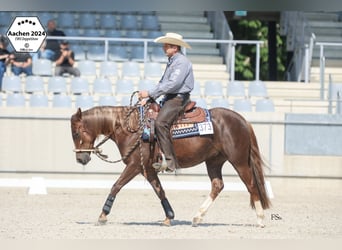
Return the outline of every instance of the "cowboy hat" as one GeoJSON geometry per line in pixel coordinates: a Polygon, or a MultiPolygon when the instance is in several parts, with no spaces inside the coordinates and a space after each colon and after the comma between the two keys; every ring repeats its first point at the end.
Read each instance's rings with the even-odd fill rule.
{"type": "Polygon", "coordinates": [[[191,48],[191,47],[188,43],[184,41],[182,36],[176,33],[166,33],[166,35],[164,36],[159,37],[154,40],[154,42],[159,43],[165,43],[169,44],[176,45],[187,48],[191,48]]]}

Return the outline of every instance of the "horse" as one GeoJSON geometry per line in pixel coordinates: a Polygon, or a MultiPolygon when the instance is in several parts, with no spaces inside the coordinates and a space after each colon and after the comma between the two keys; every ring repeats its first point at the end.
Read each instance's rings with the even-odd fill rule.
{"type": "MultiPolygon", "coordinates": [[[[244,119],[241,115],[229,109],[223,108],[213,108],[208,110],[211,118],[214,133],[177,139],[172,139],[177,159],[181,168],[188,168],[205,162],[208,176],[211,182],[211,191],[192,219],[192,226],[198,226],[202,221],[210,206],[224,188],[222,173],[223,164],[228,160],[233,166],[250,194],[250,207],[255,210],[257,219],[257,226],[264,227],[264,210],[272,206],[265,187],[264,162],[261,156],[256,137],[251,124],[244,119]]],[[[125,165],[124,169],[112,187],[104,204],[97,223],[102,224],[106,223],[116,196],[122,188],[136,176],[142,174],[151,185],[154,191],[160,200],[165,213],[165,218],[162,224],[170,227],[175,216],[158,176],[158,172],[153,166],[159,151],[158,146],[151,142],[142,140],[142,124],[145,119],[139,120],[139,112],[135,105],[128,106],[99,106],[83,111],[79,108],[71,117],[71,131],[75,149],[76,159],[78,163],[85,165],[91,160],[90,154],[94,153],[104,160],[106,155],[101,154],[99,146],[108,140],[115,141],[122,158],[114,162],[122,161],[125,165]],[[95,146],[95,142],[99,136],[105,136],[102,142],[95,146]]],[[[148,113],[146,107],[144,114],[148,113]]]]}

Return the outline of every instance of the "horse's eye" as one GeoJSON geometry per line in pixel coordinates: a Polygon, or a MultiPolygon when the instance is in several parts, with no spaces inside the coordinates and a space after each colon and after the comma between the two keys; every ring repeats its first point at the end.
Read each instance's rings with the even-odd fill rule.
{"type": "Polygon", "coordinates": [[[74,132],[73,134],[73,138],[76,139],[80,138],[79,137],[79,133],[78,132],[74,132]]]}

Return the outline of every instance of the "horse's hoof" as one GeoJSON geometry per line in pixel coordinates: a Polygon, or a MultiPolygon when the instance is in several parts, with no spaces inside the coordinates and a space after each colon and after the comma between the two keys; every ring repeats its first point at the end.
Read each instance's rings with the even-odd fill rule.
{"type": "Polygon", "coordinates": [[[202,219],[198,217],[194,217],[192,223],[192,227],[197,227],[199,223],[203,222],[202,221],[202,219]]]}
{"type": "Polygon", "coordinates": [[[101,215],[98,219],[98,220],[97,224],[100,225],[105,225],[107,222],[107,218],[102,216],[101,215]]]}
{"type": "Polygon", "coordinates": [[[170,227],[171,225],[171,219],[167,218],[162,222],[162,224],[160,225],[170,227]]]}

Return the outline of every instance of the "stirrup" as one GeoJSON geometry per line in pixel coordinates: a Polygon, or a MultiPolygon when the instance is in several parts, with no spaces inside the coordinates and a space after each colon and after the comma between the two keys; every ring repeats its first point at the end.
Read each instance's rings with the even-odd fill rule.
{"type": "Polygon", "coordinates": [[[161,157],[162,155],[162,161],[160,162],[156,162],[152,164],[153,168],[157,171],[159,172],[162,171],[162,172],[168,169],[167,167],[167,163],[165,157],[165,156],[162,152],[161,157]]]}

